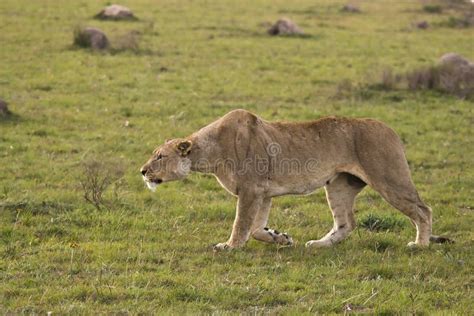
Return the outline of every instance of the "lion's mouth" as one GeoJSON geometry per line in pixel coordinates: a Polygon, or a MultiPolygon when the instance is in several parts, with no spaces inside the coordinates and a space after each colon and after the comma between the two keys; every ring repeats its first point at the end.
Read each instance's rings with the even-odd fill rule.
{"type": "Polygon", "coordinates": [[[161,179],[150,179],[145,176],[143,176],[143,179],[147,186],[151,191],[155,192],[156,190],[157,185],[163,182],[163,180],[161,179]]]}

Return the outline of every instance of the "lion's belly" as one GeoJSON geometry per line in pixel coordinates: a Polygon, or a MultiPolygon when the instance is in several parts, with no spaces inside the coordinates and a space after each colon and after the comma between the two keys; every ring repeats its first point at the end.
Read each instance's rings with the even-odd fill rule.
{"type": "Polygon", "coordinates": [[[277,187],[273,187],[267,192],[271,196],[278,196],[292,194],[300,195],[304,195],[312,193],[321,186],[313,186],[309,187],[309,186],[298,188],[291,188],[280,186],[275,186],[277,187]]]}
{"type": "Polygon", "coordinates": [[[252,181],[240,178],[227,174],[215,174],[215,176],[221,186],[234,195],[238,195],[239,188],[260,187],[266,196],[271,197],[292,194],[302,195],[309,194],[324,186],[335,176],[336,172],[335,170],[318,170],[318,172],[296,176],[292,176],[288,175],[269,178],[265,175],[260,179],[257,177],[253,178],[252,181]]]}
{"type": "Polygon", "coordinates": [[[283,195],[292,194],[303,195],[312,193],[319,188],[323,187],[327,181],[324,179],[313,179],[311,180],[293,182],[282,184],[281,182],[277,182],[269,183],[267,190],[269,196],[279,196],[283,195]]]}
{"type": "Polygon", "coordinates": [[[318,174],[317,173],[298,177],[290,177],[274,179],[268,183],[267,191],[270,196],[276,196],[288,194],[309,194],[322,187],[335,175],[335,171],[329,172],[322,172],[318,174]]]}

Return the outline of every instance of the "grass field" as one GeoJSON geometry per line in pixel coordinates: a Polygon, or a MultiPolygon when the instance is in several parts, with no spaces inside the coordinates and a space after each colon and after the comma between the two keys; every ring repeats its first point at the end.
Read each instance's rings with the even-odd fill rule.
{"type": "Polygon", "coordinates": [[[363,13],[355,14],[339,12],[344,1],[153,1],[149,0],[123,1],[140,19],[134,22],[104,22],[91,18],[107,3],[94,1],[52,1],[1,0],[0,5],[0,98],[8,101],[13,115],[0,119],[0,313],[29,314],[164,313],[242,313],[325,314],[346,312],[440,314],[472,314],[474,274],[473,228],[474,220],[474,102],[433,91],[388,90],[372,88],[341,90],[341,82],[351,82],[355,88],[377,80],[378,74],[388,66],[400,72],[435,63],[442,54],[453,51],[474,60],[474,29],[442,26],[453,12],[430,13],[422,10],[422,1],[358,1],[363,13]],[[453,237],[455,244],[431,246],[425,250],[410,250],[405,246],[416,234],[408,219],[367,188],[358,196],[357,215],[360,226],[347,240],[333,248],[308,251],[303,246],[307,240],[323,237],[333,223],[322,189],[309,196],[276,198],[270,218],[270,226],[290,233],[297,244],[291,248],[280,248],[250,240],[245,248],[227,253],[213,253],[211,245],[226,240],[231,231],[236,200],[225,192],[211,175],[193,174],[186,181],[166,184],[153,193],[146,190],[138,172],[155,147],[168,138],[186,136],[236,107],[248,109],[269,120],[311,120],[327,115],[377,118],[391,126],[402,136],[415,183],[423,199],[434,209],[433,232],[453,237]],[[106,192],[107,206],[98,210],[84,200],[80,182],[83,162],[92,159],[124,165],[125,176],[106,192]],[[78,25],[98,26],[114,41],[133,29],[140,34],[140,49],[100,53],[72,47],[72,33],[78,25]],[[302,37],[270,37],[265,33],[267,24],[287,15],[308,34],[302,37]],[[363,223],[374,216],[389,224],[379,231],[365,230],[363,223]],[[425,31],[412,26],[420,19],[431,23],[425,31]]]}

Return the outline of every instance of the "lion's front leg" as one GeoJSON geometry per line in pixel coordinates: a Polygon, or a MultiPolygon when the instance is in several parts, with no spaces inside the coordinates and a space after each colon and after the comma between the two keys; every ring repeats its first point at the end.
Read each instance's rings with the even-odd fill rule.
{"type": "Polygon", "coordinates": [[[252,225],[251,234],[254,239],[265,242],[270,243],[275,243],[283,245],[292,245],[293,241],[291,237],[286,233],[281,233],[278,231],[267,227],[267,224],[271,206],[271,198],[264,198],[261,206],[257,214],[252,225]]]}
{"type": "Polygon", "coordinates": [[[250,234],[252,225],[257,214],[263,203],[263,197],[256,193],[258,190],[251,192],[253,190],[248,190],[243,192],[239,192],[236,215],[231,235],[228,241],[224,243],[220,243],[214,246],[214,251],[225,250],[229,250],[235,248],[241,247],[248,241],[250,234]]]}

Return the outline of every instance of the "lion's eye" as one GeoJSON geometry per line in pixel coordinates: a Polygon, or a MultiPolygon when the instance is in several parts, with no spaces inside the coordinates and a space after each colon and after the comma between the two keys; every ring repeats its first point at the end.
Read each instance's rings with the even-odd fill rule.
{"type": "Polygon", "coordinates": [[[157,160],[159,160],[163,158],[162,154],[159,154],[156,159],[157,160]]]}

